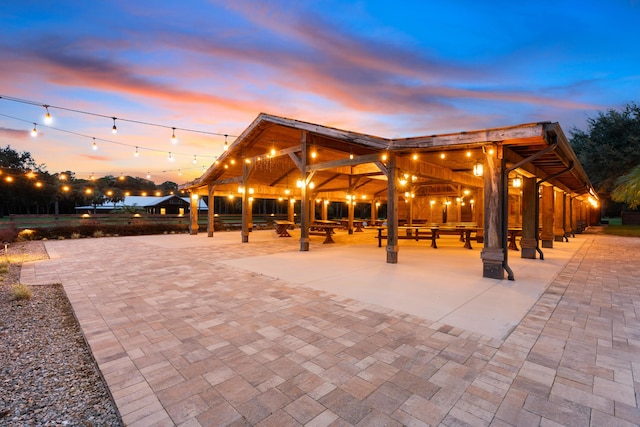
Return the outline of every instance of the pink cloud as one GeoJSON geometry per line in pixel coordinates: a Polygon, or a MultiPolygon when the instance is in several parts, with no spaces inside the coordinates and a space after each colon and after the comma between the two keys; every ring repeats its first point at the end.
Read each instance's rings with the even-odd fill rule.
{"type": "Polygon", "coordinates": [[[30,131],[25,130],[0,127],[0,136],[2,136],[13,139],[26,139],[31,137],[30,135],[30,131]]]}

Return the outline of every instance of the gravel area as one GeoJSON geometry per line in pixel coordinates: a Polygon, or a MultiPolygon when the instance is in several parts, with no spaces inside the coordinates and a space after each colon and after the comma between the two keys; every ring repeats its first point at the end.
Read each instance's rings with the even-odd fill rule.
{"type": "Polygon", "coordinates": [[[12,286],[18,283],[20,264],[25,261],[48,258],[42,241],[12,243],[7,255],[0,251],[0,267],[9,260],[9,269],[0,275],[0,426],[122,426],[118,413],[85,342],[62,286],[58,284],[31,287],[32,299],[18,301],[13,297],[12,286]]]}

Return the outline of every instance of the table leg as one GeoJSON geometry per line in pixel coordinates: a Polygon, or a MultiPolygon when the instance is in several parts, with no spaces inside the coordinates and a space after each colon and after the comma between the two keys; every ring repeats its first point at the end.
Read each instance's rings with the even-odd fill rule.
{"type": "Polygon", "coordinates": [[[331,228],[327,228],[325,229],[326,233],[326,236],[324,241],[323,244],[334,243],[335,243],[331,236],[333,232],[333,229],[331,228]]]}
{"type": "Polygon", "coordinates": [[[464,247],[469,249],[473,249],[472,248],[470,241],[471,240],[470,238],[471,230],[465,230],[464,232],[465,242],[464,247]]]}
{"type": "Polygon", "coordinates": [[[433,248],[437,248],[437,244],[436,242],[438,229],[432,229],[431,232],[432,232],[431,241],[431,247],[433,248]]]}
{"type": "Polygon", "coordinates": [[[509,241],[508,249],[518,251],[519,249],[517,245],[516,240],[517,231],[513,231],[508,234],[510,234],[509,241]]]}
{"type": "Polygon", "coordinates": [[[382,237],[382,230],[380,227],[378,230],[378,240],[379,242],[378,247],[381,247],[382,237]]]}

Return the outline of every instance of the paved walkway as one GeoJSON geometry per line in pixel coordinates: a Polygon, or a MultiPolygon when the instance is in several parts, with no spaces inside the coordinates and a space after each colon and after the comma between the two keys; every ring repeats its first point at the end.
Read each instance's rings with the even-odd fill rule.
{"type": "MultiPolygon", "coordinates": [[[[459,425],[639,425],[640,419],[636,390],[640,391],[640,322],[635,314],[640,307],[640,240],[582,234],[574,254],[543,287],[543,291],[512,332],[500,339],[400,310],[300,284],[250,268],[236,260],[253,258],[257,264],[275,255],[286,271],[299,269],[297,246],[288,239],[253,239],[248,245],[198,236],[161,236],[110,238],[46,242],[51,260],[24,265],[21,282],[29,284],[63,283],[84,332],[126,425],[238,426],[459,425]]],[[[436,266],[428,266],[429,248],[423,248],[427,286],[438,279],[436,266]]],[[[312,253],[328,254],[340,247],[312,243],[312,253]]],[[[529,270],[542,268],[542,260],[528,260],[529,270]]],[[[499,301],[491,310],[501,312],[509,301],[499,301]]],[[[329,276],[334,271],[329,263],[324,269],[329,276]]],[[[518,277],[508,287],[518,287],[518,277]]]]}

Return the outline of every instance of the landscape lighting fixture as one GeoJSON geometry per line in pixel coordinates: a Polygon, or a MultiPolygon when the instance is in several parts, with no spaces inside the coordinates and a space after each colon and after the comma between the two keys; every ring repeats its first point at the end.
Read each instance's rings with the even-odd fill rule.
{"type": "Polygon", "coordinates": [[[52,117],[48,109],[49,106],[47,105],[43,105],[46,111],[45,117],[44,122],[45,120],[45,124],[51,124],[52,122],[52,117]]]}
{"type": "Polygon", "coordinates": [[[34,124],[33,130],[32,128],[31,135],[32,137],[36,137],[37,135],[37,130],[36,123],[32,123],[34,124]]]}
{"type": "Polygon", "coordinates": [[[115,134],[117,134],[116,119],[116,117],[112,117],[113,121],[112,133],[115,134]]]}

